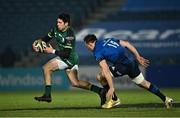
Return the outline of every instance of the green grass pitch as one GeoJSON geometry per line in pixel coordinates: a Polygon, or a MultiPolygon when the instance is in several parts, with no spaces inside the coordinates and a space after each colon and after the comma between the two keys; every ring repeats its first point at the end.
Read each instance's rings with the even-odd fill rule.
{"type": "Polygon", "coordinates": [[[92,92],[84,90],[52,91],[53,101],[50,103],[44,103],[35,101],[32,97],[42,95],[42,92],[38,91],[28,91],[0,92],[0,117],[21,117],[19,116],[28,117],[66,117],[140,117],[138,116],[145,117],[164,117],[162,116],[169,117],[180,117],[180,92],[179,94],[180,89],[161,89],[167,95],[173,98],[175,102],[173,108],[168,110],[166,109],[160,99],[147,91],[141,89],[139,90],[123,90],[117,91],[117,95],[121,100],[122,105],[118,108],[106,109],[101,109],[99,105],[100,103],[98,95],[92,92]]]}

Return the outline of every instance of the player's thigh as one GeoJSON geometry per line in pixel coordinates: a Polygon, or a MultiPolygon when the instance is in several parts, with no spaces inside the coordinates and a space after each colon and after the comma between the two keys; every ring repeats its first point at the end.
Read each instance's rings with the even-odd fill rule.
{"type": "Polygon", "coordinates": [[[140,71],[138,62],[136,61],[132,62],[129,66],[129,70],[128,75],[130,78],[136,78],[139,74],[140,76],[141,71],[140,71]]]}
{"type": "Polygon", "coordinates": [[[128,72],[128,67],[124,65],[120,64],[115,65],[111,66],[110,65],[109,69],[111,73],[112,76],[115,77],[119,77],[127,74],[128,72]]]}
{"type": "Polygon", "coordinates": [[[52,59],[46,63],[43,67],[43,68],[54,71],[59,69],[62,70],[67,68],[69,66],[58,57],[56,57],[52,59]]]}

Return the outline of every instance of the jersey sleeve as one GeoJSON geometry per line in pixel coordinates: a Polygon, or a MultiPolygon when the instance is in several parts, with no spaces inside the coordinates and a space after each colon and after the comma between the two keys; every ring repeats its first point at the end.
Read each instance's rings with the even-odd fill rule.
{"type": "Polygon", "coordinates": [[[96,53],[94,55],[97,62],[99,62],[103,60],[104,58],[103,54],[100,52],[96,53]]]}
{"type": "Polygon", "coordinates": [[[48,33],[47,35],[42,38],[44,42],[45,40],[46,44],[48,42],[54,37],[54,29],[51,29],[48,33]]]}
{"type": "Polygon", "coordinates": [[[52,29],[47,33],[49,34],[47,34],[49,38],[53,38],[54,36],[54,29],[52,29]]]}

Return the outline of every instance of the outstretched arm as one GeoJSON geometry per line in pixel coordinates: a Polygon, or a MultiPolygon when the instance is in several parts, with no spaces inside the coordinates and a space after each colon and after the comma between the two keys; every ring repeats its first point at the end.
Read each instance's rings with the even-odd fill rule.
{"type": "Polygon", "coordinates": [[[109,67],[108,66],[106,60],[101,60],[99,63],[99,64],[104,75],[106,80],[107,80],[107,82],[110,88],[109,89],[107,95],[108,98],[112,98],[113,96],[114,90],[114,86],[111,74],[110,73],[109,67]]]}
{"type": "Polygon", "coordinates": [[[149,60],[146,59],[141,56],[140,55],[134,46],[129,43],[128,41],[124,41],[120,40],[120,44],[123,46],[128,48],[135,56],[138,62],[142,65],[146,67],[149,66],[149,62],[150,64],[149,60]]]}

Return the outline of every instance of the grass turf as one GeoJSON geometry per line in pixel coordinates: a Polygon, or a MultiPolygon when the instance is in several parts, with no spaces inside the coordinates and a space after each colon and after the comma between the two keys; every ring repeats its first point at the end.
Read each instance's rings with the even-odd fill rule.
{"type": "Polygon", "coordinates": [[[99,105],[100,103],[98,95],[95,94],[89,91],[82,90],[78,91],[58,91],[52,92],[53,100],[51,103],[44,103],[35,101],[32,97],[42,95],[42,92],[28,91],[0,92],[0,117],[17,117],[21,116],[26,117],[54,117],[52,116],[59,117],[140,117],[164,117],[162,116],[169,117],[180,117],[180,102],[179,104],[180,98],[179,89],[163,89],[162,91],[167,95],[171,97],[175,100],[174,107],[170,110],[165,109],[164,105],[159,98],[148,92],[144,90],[125,90],[117,91],[117,95],[121,100],[122,104],[119,108],[107,109],[101,109],[99,105]]]}

